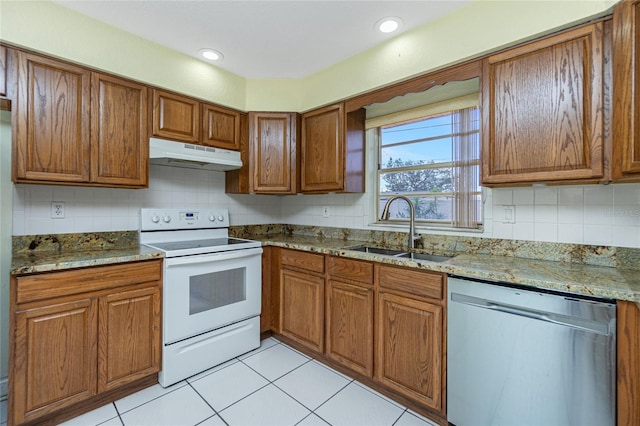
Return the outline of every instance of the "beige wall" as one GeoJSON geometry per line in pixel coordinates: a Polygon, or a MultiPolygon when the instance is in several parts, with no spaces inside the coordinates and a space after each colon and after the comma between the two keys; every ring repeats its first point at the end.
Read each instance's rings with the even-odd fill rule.
{"type": "Polygon", "coordinates": [[[12,1],[0,0],[0,36],[1,40],[107,71],[239,109],[245,109],[245,79],[226,71],[100,22],[48,1],[12,1]]]}
{"type": "Polygon", "coordinates": [[[303,79],[249,80],[161,46],[79,14],[49,1],[14,1],[0,0],[0,39],[16,44],[211,101],[243,110],[276,110],[303,111],[360,93],[434,69],[580,21],[607,11],[617,0],[589,1],[510,1],[478,0],[433,22],[405,33],[369,50],[303,79]]]}
{"type": "Polygon", "coordinates": [[[549,32],[553,29],[568,26],[607,11],[618,0],[600,1],[539,1],[513,1],[477,0],[437,20],[408,32],[302,80],[302,109],[305,110],[397,81],[454,63],[549,32]]]}

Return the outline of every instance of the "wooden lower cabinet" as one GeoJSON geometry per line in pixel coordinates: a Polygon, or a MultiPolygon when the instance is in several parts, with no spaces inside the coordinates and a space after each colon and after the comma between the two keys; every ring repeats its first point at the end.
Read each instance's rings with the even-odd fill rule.
{"type": "Polygon", "coordinates": [[[373,289],[333,280],[328,280],[327,285],[326,334],[326,356],[364,375],[371,377],[373,372],[373,289]]]}
{"type": "Polygon", "coordinates": [[[281,312],[280,321],[282,334],[319,353],[324,351],[324,278],[316,275],[288,269],[282,269],[280,274],[281,296],[281,312]]]}
{"type": "Polygon", "coordinates": [[[161,340],[159,331],[160,305],[160,290],[157,286],[137,290],[125,291],[99,298],[99,307],[98,378],[98,393],[110,390],[159,371],[161,340]]]}
{"type": "Polygon", "coordinates": [[[442,307],[430,303],[388,293],[378,293],[376,366],[375,379],[391,389],[423,403],[428,407],[438,410],[442,409],[442,338],[444,317],[442,307]]]}
{"type": "Polygon", "coordinates": [[[631,426],[640,424],[640,304],[626,301],[618,301],[617,306],[617,420],[617,426],[631,426]]]}
{"type": "Polygon", "coordinates": [[[113,391],[155,375],[160,370],[161,342],[161,260],[147,261],[12,277],[10,293],[10,355],[8,425],[17,425],[27,423],[50,424],[52,417],[72,411],[80,415],[78,404],[88,402],[106,392],[113,391]]]}
{"type": "Polygon", "coordinates": [[[96,394],[97,390],[96,350],[97,332],[97,300],[83,296],[74,300],[48,304],[37,308],[20,310],[15,313],[15,350],[13,360],[12,386],[9,394],[13,401],[9,408],[9,424],[19,424],[42,416],[82,401],[96,394]]]}

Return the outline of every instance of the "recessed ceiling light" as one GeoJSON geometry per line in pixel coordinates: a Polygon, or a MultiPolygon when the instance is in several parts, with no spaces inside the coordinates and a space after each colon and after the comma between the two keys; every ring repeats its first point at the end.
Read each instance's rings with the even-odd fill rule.
{"type": "Polygon", "coordinates": [[[402,26],[403,22],[401,18],[397,17],[387,17],[383,18],[376,22],[375,27],[377,30],[383,33],[389,33],[393,32],[397,30],[402,26]]]}
{"type": "Polygon", "coordinates": [[[202,49],[199,51],[202,56],[206,59],[214,61],[217,61],[223,59],[223,54],[218,51],[211,49],[206,48],[208,49],[202,49]]]}

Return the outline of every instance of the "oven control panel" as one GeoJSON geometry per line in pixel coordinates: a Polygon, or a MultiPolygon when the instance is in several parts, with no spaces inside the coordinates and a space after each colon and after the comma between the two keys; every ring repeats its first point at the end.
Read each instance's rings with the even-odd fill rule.
{"type": "Polygon", "coordinates": [[[198,229],[225,228],[229,228],[229,217],[227,209],[164,209],[146,208],[141,210],[140,216],[141,222],[140,228],[142,231],[165,230],[198,229]]]}

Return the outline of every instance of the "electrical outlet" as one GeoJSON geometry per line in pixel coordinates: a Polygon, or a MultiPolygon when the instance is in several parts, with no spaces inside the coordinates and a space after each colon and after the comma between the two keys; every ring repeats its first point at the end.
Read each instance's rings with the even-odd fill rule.
{"type": "Polygon", "coordinates": [[[326,218],[330,217],[329,216],[329,207],[327,206],[323,206],[322,209],[322,216],[326,218]]]}
{"type": "Polygon", "coordinates": [[[56,219],[63,219],[65,216],[64,202],[62,201],[53,201],[51,204],[51,218],[56,219]]]}

